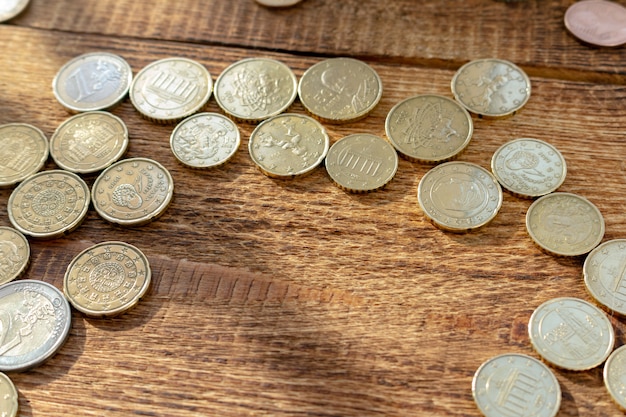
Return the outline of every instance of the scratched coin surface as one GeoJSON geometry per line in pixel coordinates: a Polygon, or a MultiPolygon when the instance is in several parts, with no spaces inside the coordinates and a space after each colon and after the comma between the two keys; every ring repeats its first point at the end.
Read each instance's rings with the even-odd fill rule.
{"type": "Polygon", "coordinates": [[[249,58],[234,63],[224,70],[217,79],[215,85],[215,99],[221,109],[236,120],[245,122],[256,123],[283,112],[292,104],[297,95],[297,80],[291,69],[282,62],[267,58],[249,58]]]}
{"type": "Polygon", "coordinates": [[[295,176],[307,174],[320,165],[326,156],[330,145],[329,137],[324,128],[320,123],[308,116],[286,113],[271,118],[259,124],[249,137],[249,153],[253,161],[262,172],[271,177],[280,178],[291,178],[295,176]]]}
{"type": "Polygon", "coordinates": [[[583,267],[583,275],[586,288],[596,301],[607,308],[620,314],[626,315],[626,239],[614,239],[603,243],[592,250],[586,257],[583,267]]]}
{"type": "Polygon", "coordinates": [[[612,398],[622,410],[626,410],[626,345],[622,345],[611,353],[604,366],[603,375],[604,384],[612,398]]]}
{"type": "Polygon", "coordinates": [[[385,128],[387,137],[400,154],[410,160],[431,163],[442,162],[453,158],[466,148],[470,141],[473,131],[473,123],[471,117],[467,111],[455,101],[443,96],[433,95],[419,95],[404,100],[394,106],[390,111],[386,119],[385,128]]]}
{"type": "Polygon", "coordinates": [[[527,355],[511,353],[497,356],[485,361],[475,372],[472,382],[472,395],[480,411],[487,417],[553,417],[558,413],[561,402],[561,390],[559,382],[550,368],[540,361],[527,355]]]}
{"type": "Polygon", "coordinates": [[[30,262],[30,246],[28,241],[24,235],[16,229],[8,227],[0,227],[0,284],[6,283],[22,276],[25,271],[28,267],[30,262]]]}
{"type": "Polygon", "coordinates": [[[501,207],[503,200],[502,189],[494,176],[484,168],[472,163],[457,161],[443,163],[433,168],[426,173],[419,182],[417,194],[418,202],[426,217],[436,226],[444,230],[455,232],[466,232],[482,227],[494,219],[501,207]]]}
{"type": "Polygon", "coordinates": [[[208,70],[201,64],[193,60],[185,58],[166,58],[154,62],[146,66],[136,75],[131,84],[129,93],[132,104],[143,117],[158,123],[175,123],[201,110],[209,100],[213,90],[212,78],[208,70]]]}
{"type": "Polygon", "coordinates": [[[583,42],[597,46],[608,47],[615,47],[626,43],[626,7],[618,3],[605,0],[584,0],[576,2],[569,6],[564,16],[564,22],[566,27],[572,34],[583,42]]]}
{"type": "Polygon", "coordinates": [[[553,146],[546,142],[531,138],[520,138],[504,144],[494,153],[491,163],[491,170],[502,186],[516,196],[527,198],[539,197],[554,191],[564,182],[567,171],[566,161],[561,153],[553,146]]]}
{"type": "Polygon", "coordinates": [[[92,188],[92,201],[95,209],[101,217],[108,221],[125,226],[138,226],[148,223],[163,214],[173,197],[174,184],[171,174],[159,162],[146,158],[132,158],[116,162],[101,173],[95,181],[92,188]]]}
{"type": "Polygon", "coordinates": [[[65,274],[63,291],[72,306],[86,315],[96,317],[115,316],[127,311],[136,305],[146,292],[149,287],[151,279],[151,271],[147,257],[136,247],[127,243],[114,241],[100,243],[86,249],[76,256],[68,266],[65,274]]]}
{"type": "Polygon", "coordinates": [[[583,197],[570,193],[555,192],[546,195],[536,200],[529,208],[526,215],[526,228],[532,240],[542,249],[551,254],[559,256],[578,256],[586,254],[596,247],[601,241],[604,235],[605,227],[603,216],[595,205],[583,197]]]}
{"type": "Polygon", "coordinates": [[[544,360],[560,368],[575,371],[587,370],[598,366],[603,363],[612,351],[614,346],[615,338],[614,330],[610,321],[604,313],[599,308],[588,302],[581,299],[569,297],[562,297],[549,300],[538,307],[531,315],[528,326],[529,335],[531,343],[544,360]]]}
{"type": "Polygon", "coordinates": [[[357,193],[371,192],[382,188],[390,182],[396,174],[399,162],[397,152],[391,144],[382,138],[375,135],[364,133],[357,133],[343,137],[331,146],[326,157],[326,169],[334,184],[347,191],[357,193]]]}
{"type": "Polygon", "coordinates": [[[5,188],[10,187],[18,183],[39,171],[44,165],[49,155],[49,145],[48,140],[43,132],[39,129],[31,125],[22,123],[9,123],[11,124],[0,125],[0,147],[3,151],[0,155],[0,188],[5,188]]]}
{"type": "Polygon", "coordinates": [[[514,114],[526,104],[530,96],[531,90],[530,80],[523,70],[509,61],[498,59],[479,59],[467,63],[460,68],[453,77],[451,84],[452,91],[456,100],[470,112],[480,116],[493,117],[502,117],[514,114]]]}
{"type": "Polygon", "coordinates": [[[71,310],[68,302],[61,291],[52,285],[42,281],[34,280],[19,280],[0,286],[0,323],[2,327],[3,337],[0,343],[0,371],[4,372],[19,371],[24,371],[42,364],[54,355],[61,347],[66,340],[71,326],[71,310]]]}
{"type": "Polygon", "coordinates": [[[0,23],[11,19],[21,13],[29,4],[29,0],[2,0],[0,3],[0,23]]]}
{"type": "Polygon", "coordinates": [[[53,80],[53,92],[56,98],[65,108],[71,112],[93,111],[110,109],[121,102],[127,96],[132,80],[132,70],[129,64],[120,56],[104,52],[95,52],[81,55],[72,59],[62,66],[53,80]]]}
{"type": "Polygon", "coordinates": [[[298,93],[300,100],[307,111],[315,117],[325,122],[332,123],[345,123],[358,120],[368,115],[379,102],[382,95],[382,81],[374,69],[364,62],[350,58],[332,58],[316,63],[302,75],[298,87],[298,93]]]}
{"type": "Polygon", "coordinates": [[[18,399],[19,399],[17,390],[11,379],[5,374],[0,372],[0,416],[5,417],[13,417],[17,416],[19,405],[18,399]]]}
{"type": "Polygon", "coordinates": [[[37,173],[20,183],[10,195],[8,203],[8,211],[9,219],[14,227],[22,233],[33,238],[48,239],[58,238],[72,231],[78,227],[86,216],[90,199],[90,193],[87,184],[76,174],[63,170],[51,170],[37,173]]]}

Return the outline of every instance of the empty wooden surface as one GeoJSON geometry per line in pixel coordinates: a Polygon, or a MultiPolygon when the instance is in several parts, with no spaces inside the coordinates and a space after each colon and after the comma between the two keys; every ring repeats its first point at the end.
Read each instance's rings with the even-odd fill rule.
{"type": "MultiPolygon", "coordinates": [[[[32,262],[24,278],[42,280],[61,288],[65,269],[74,256],[87,247],[106,240],[123,240],[145,251],[153,270],[153,282],[145,298],[132,311],[113,319],[89,319],[74,310],[70,338],[55,357],[32,371],[9,374],[18,389],[21,416],[480,416],[471,395],[471,378],[480,364],[494,355],[515,352],[537,357],[527,335],[527,322],[535,307],[556,296],[573,296],[591,301],[582,281],[583,258],[556,258],[540,251],[526,234],[525,214],[532,201],[505,194],[503,207],[491,225],[463,236],[438,230],[425,219],[416,199],[417,183],[432,166],[401,160],[396,177],[384,190],[364,195],[348,194],[332,184],[323,166],[304,178],[282,181],[267,178],[252,163],[246,147],[254,126],[239,123],[243,144],[232,161],[220,168],[207,171],[190,170],[176,162],[168,143],[173,126],[156,125],[141,118],[128,99],[112,111],[127,123],[131,139],[126,157],[149,157],[163,164],[175,178],[174,202],[160,219],[143,227],[121,228],[102,220],[92,208],[81,226],[68,236],[50,241],[31,240],[32,262]]],[[[151,61],[172,56],[191,58],[205,65],[215,79],[231,62],[258,55],[282,60],[300,77],[307,68],[326,57],[349,56],[365,60],[379,73],[384,85],[383,99],[369,117],[348,125],[325,125],[333,142],[350,133],[367,132],[383,136],[385,116],[396,103],[413,95],[430,93],[451,96],[450,79],[467,60],[491,57],[507,59],[521,66],[531,76],[532,96],[522,112],[503,120],[474,119],[474,134],[468,149],[457,158],[489,168],[493,152],[505,142],[518,137],[534,137],[555,145],[566,158],[569,175],[558,191],[574,192],[591,200],[605,216],[606,240],[626,237],[626,112],[626,50],[584,46],[566,31],[562,18],[571,0],[526,0],[510,3],[487,0],[306,0],[294,7],[275,11],[251,1],[33,0],[24,13],[0,26],[0,123],[29,122],[50,135],[69,115],[52,96],[51,81],[63,63],[84,52],[105,51],[123,55],[136,73],[151,61]]],[[[620,416],[602,383],[602,366],[585,372],[555,371],[563,392],[559,416],[620,416]]],[[[11,190],[0,190],[0,226],[11,226],[6,211],[11,190]]],[[[610,315],[617,335],[616,347],[624,344],[625,319],[610,315]]],[[[212,97],[206,110],[221,112],[212,97]]],[[[298,100],[288,111],[305,113],[298,100]]],[[[45,169],[56,168],[50,158],[45,169]]]]}

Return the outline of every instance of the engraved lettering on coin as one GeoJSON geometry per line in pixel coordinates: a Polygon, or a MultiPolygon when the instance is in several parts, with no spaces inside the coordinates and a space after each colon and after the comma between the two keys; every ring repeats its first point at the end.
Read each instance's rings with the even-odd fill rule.
{"type": "Polygon", "coordinates": [[[596,46],[611,47],[615,47],[626,43],[626,31],[624,30],[626,19],[626,8],[617,2],[602,0],[583,0],[574,3],[568,8],[564,16],[564,22],[567,29],[576,37],[582,41],[596,46]]]}
{"type": "Polygon", "coordinates": [[[10,124],[0,125],[0,149],[4,149],[0,156],[0,188],[12,186],[18,183],[33,174],[37,172],[44,166],[49,154],[49,148],[48,141],[43,132],[39,129],[31,125],[19,123],[12,123],[10,124]]]}
{"type": "Polygon", "coordinates": [[[20,14],[29,4],[29,0],[2,0],[0,3],[0,22],[4,22],[13,18],[20,14]]]}
{"type": "Polygon", "coordinates": [[[626,344],[613,351],[607,360],[603,372],[603,377],[604,383],[611,397],[622,409],[626,409],[626,344]]]}
{"type": "Polygon", "coordinates": [[[124,277],[124,271],[123,267],[116,263],[109,262],[97,265],[89,276],[89,281],[93,289],[102,292],[107,292],[115,290],[123,283],[124,277]]]}
{"type": "Polygon", "coordinates": [[[626,239],[615,239],[603,243],[598,246],[589,253],[586,258],[583,267],[583,274],[586,287],[592,296],[602,305],[613,311],[626,316],[626,239]]]}
{"type": "Polygon", "coordinates": [[[3,284],[21,276],[28,266],[30,258],[30,247],[28,241],[23,234],[15,229],[7,227],[0,227],[0,284],[3,284]]]}

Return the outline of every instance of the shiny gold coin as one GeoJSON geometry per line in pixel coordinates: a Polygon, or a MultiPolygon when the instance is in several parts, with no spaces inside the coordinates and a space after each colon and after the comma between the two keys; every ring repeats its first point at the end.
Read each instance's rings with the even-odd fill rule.
{"type": "Polygon", "coordinates": [[[297,95],[297,80],[291,69],[282,62],[267,58],[249,58],[237,62],[231,65],[222,72],[215,83],[215,98],[221,109],[236,120],[247,122],[256,123],[282,113],[292,104],[297,95]]]}
{"type": "Polygon", "coordinates": [[[22,233],[35,238],[46,239],[58,238],[72,231],[78,227],[86,215],[89,205],[90,195],[88,186],[80,177],[73,173],[62,170],[51,170],[37,173],[23,181],[10,195],[8,203],[8,214],[12,225],[22,233]]]}
{"type": "Polygon", "coordinates": [[[44,166],[49,154],[49,144],[47,138],[41,130],[28,124],[18,123],[12,123],[10,124],[0,125],[0,149],[4,150],[0,156],[0,188],[6,188],[14,185],[37,172],[44,166]]]}
{"type": "Polygon", "coordinates": [[[529,207],[526,217],[526,226],[531,239],[541,248],[548,253],[558,256],[579,256],[588,253],[600,243],[604,235],[605,225],[602,215],[596,206],[586,199],[575,194],[559,192],[548,194],[538,199],[529,207]]]}
{"type": "Polygon", "coordinates": [[[607,308],[622,315],[626,315],[626,239],[615,239],[603,243],[598,246],[589,253],[586,258],[583,267],[583,273],[585,285],[590,294],[602,305],[607,308]]]}
{"type": "Polygon", "coordinates": [[[604,366],[603,373],[603,377],[604,383],[611,397],[622,410],[622,411],[626,411],[626,345],[624,345],[614,350],[608,358],[604,366]]]}
{"type": "Polygon", "coordinates": [[[17,416],[19,405],[18,398],[19,398],[17,390],[11,379],[5,373],[0,373],[0,416],[5,417],[13,417],[17,416]]]}
{"type": "Polygon", "coordinates": [[[501,188],[495,177],[487,170],[473,163],[455,161],[444,163],[433,168],[424,175],[420,181],[417,194],[419,204],[425,215],[434,225],[444,230],[461,233],[477,229],[487,224],[494,219],[501,207],[503,200],[503,196],[501,188]]]}
{"type": "Polygon", "coordinates": [[[451,85],[455,99],[469,111],[480,116],[493,117],[502,117],[514,114],[526,104],[530,96],[531,90],[530,80],[523,70],[509,61],[498,59],[479,59],[467,63],[461,67],[453,77],[451,85]]]}
{"type": "Polygon", "coordinates": [[[350,192],[359,193],[375,191],[382,188],[392,180],[398,170],[398,156],[393,146],[383,139],[375,135],[364,133],[357,133],[345,137],[337,141],[330,147],[326,159],[326,169],[334,184],[343,189],[350,192]]]}
{"type": "Polygon", "coordinates": [[[20,277],[26,270],[30,262],[30,246],[28,241],[22,233],[15,229],[8,227],[0,227],[0,284],[4,284],[20,277]]]}
{"type": "Polygon", "coordinates": [[[307,116],[287,113],[272,117],[259,125],[252,133],[249,140],[249,152],[252,160],[259,167],[262,172],[271,177],[280,178],[291,178],[295,176],[307,174],[321,164],[328,152],[330,140],[323,126],[315,120],[307,116]]]}
{"type": "Polygon", "coordinates": [[[136,305],[146,292],[151,282],[151,272],[148,259],[139,249],[129,244],[122,242],[111,241],[100,243],[86,249],[76,256],[68,266],[64,278],[64,292],[72,306],[86,315],[94,317],[106,317],[115,316],[125,312],[136,305]]]}
{"type": "Polygon", "coordinates": [[[29,0],[2,0],[0,3],[0,22],[7,21],[15,17],[21,13],[29,4],[29,0]]]}
{"type": "Polygon", "coordinates": [[[473,122],[468,112],[455,101],[445,97],[436,95],[419,95],[404,100],[393,107],[386,118],[385,128],[387,137],[400,154],[410,160],[431,163],[442,162],[453,158],[466,148],[470,141],[473,131],[473,122]]]}
{"type": "Polygon", "coordinates": [[[101,111],[92,111],[78,114],[64,121],[56,130],[50,140],[50,154],[57,165],[66,170],[81,174],[87,174],[99,171],[107,167],[120,158],[126,151],[129,141],[127,128],[124,122],[118,117],[110,113],[101,111]]]}
{"type": "Polygon", "coordinates": [[[132,158],[116,162],[101,173],[95,181],[92,188],[92,198],[93,206],[101,217],[110,222],[126,226],[136,226],[146,224],[160,216],[167,208],[173,197],[174,186],[172,177],[165,167],[153,160],[146,158],[132,158]]]}
{"type": "Polygon", "coordinates": [[[358,120],[367,116],[379,102],[382,95],[382,82],[375,70],[364,62],[350,58],[333,58],[319,62],[308,69],[301,78],[298,87],[298,95],[305,109],[315,117],[325,122],[332,123],[346,123],[358,120]]]}

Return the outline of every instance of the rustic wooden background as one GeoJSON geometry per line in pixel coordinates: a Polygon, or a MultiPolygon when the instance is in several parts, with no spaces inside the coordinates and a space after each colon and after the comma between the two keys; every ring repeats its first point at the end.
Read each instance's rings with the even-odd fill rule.
{"type": "MultiPolygon", "coordinates": [[[[383,191],[355,196],[333,186],[323,166],[307,177],[282,182],[266,177],[253,165],[246,148],[253,125],[239,124],[243,143],[233,160],[219,170],[193,171],[177,163],[168,145],[173,126],[162,126],[143,120],[127,100],[112,111],[128,124],[131,140],[126,156],[154,158],[171,171],[176,185],[173,203],[159,221],[140,227],[124,229],[103,221],[92,208],[81,227],[66,237],[50,241],[31,241],[32,263],[24,278],[44,280],[60,288],[67,263],[84,248],[105,240],[123,240],[142,249],[151,262],[154,278],[149,292],[135,309],[114,319],[89,319],[74,311],[71,333],[65,346],[46,364],[27,372],[9,374],[19,391],[21,416],[480,416],[471,396],[472,375],[482,362],[501,353],[516,352],[538,357],[529,342],[527,322],[534,309],[549,298],[571,296],[591,300],[582,281],[582,259],[558,258],[542,253],[527,236],[524,217],[531,201],[505,193],[503,207],[493,222],[479,231],[460,235],[439,231],[425,219],[415,198],[419,180],[431,166],[401,160],[396,177],[383,191]]],[[[50,135],[69,115],[52,96],[51,81],[64,62],[84,52],[107,51],[124,56],[136,73],[151,61],[172,56],[192,58],[206,65],[214,79],[231,63],[247,57],[266,56],[284,61],[299,76],[312,65],[327,57],[348,56],[363,59],[379,72],[384,85],[383,99],[368,118],[351,124],[326,127],[333,142],[350,133],[367,132],[383,136],[385,116],[397,102],[415,94],[434,93],[451,97],[450,80],[458,68],[471,59],[494,57],[510,60],[523,68],[532,80],[532,96],[522,112],[503,120],[474,119],[475,132],[469,147],[458,159],[489,167],[492,153],[503,143],[518,137],[533,137],[553,143],[567,159],[568,175],[560,190],[588,197],[604,213],[607,240],[626,237],[626,105],[626,48],[606,49],[584,46],[566,31],[562,17],[573,0],[525,0],[514,3],[485,0],[308,0],[282,11],[265,8],[250,0],[56,0],[32,0],[26,12],[0,26],[0,123],[29,122],[50,135]]],[[[560,416],[613,416],[621,414],[602,384],[602,366],[586,372],[555,371],[563,392],[560,416]]],[[[616,348],[625,342],[626,319],[610,316],[617,335],[616,348]]],[[[0,190],[0,225],[10,226],[6,206],[11,190],[0,190]]],[[[298,100],[289,111],[305,113],[298,100]]],[[[213,98],[206,110],[220,112],[213,98]]],[[[56,168],[50,158],[45,169],[56,168]]]]}

